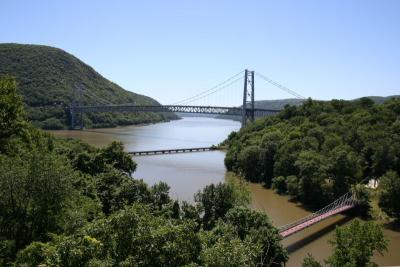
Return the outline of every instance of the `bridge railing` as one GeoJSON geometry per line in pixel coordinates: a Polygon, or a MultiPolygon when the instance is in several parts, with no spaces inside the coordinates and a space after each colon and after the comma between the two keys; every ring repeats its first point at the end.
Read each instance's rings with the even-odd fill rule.
{"type": "Polygon", "coordinates": [[[71,118],[71,129],[74,129],[75,114],[79,113],[98,112],[153,112],[170,113],[168,112],[185,113],[223,115],[244,116],[248,118],[260,117],[272,115],[281,111],[277,110],[254,108],[246,108],[244,115],[242,107],[231,107],[209,106],[198,106],[176,105],[142,105],[122,104],[119,105],[99,105],[77,106],[70,106],[69,111],[71,118]]]}
{"type": "Polygon", "coordinates": [[[347,206],[351,206],[355,205],[355,200],[352,193],[348,192],[342,196],[323,208],[309,215],[298,220],[280,227],[279,228],[279,232],[282,232],[292,228],[303,223],[313,219],[321,215],[326,213],[337,209],[341,207],[347,206]]]}
{"type": "MultiPolygon", "coordinates": [[[[140,111],[144,112],[148,111],[159,112],[175,112],[198,113],[221,114],[232,115],[242,115],[242,107],[233,107],[211,106],[204,106],[182,105],[142,105],[120,104],[116,105],[99,105],[77,106],[71,106],[70,109],[74,112],[92,112],[133,111],[140,111]]],[[[280,112],[280,110],[265,109],[257,108],[253,109],[249,108],[246,108],[246,112],[253,112],[260,115],[270,114],[274,114],[280,112]]]]}

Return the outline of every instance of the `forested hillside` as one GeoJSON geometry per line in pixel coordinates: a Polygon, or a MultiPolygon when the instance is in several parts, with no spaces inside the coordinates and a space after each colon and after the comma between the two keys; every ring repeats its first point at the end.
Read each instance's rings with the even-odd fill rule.
{"type": "Polygon", "coordinates": [[[305,100],[303,99],[288,98],[288,99],[265,100],[261,100],[255,101],[255,108],[270,109],[275,110],[279,110],[283,109],[286,105],[297,106],[302,104],[305,100]]]}
{"type": "MultiPolygon", "coordinates": [[[[302,103],[306,101],[306,99],[289,98],[287,99],[265,100],[261,100],[255,101],[255,107],[258,108],[268,109],[279,110],[283,109],[286,105],[294,106],[298,106],[302,104],[302,103]]],[[[393,98],[399,98],[400,96],[398,95],[395,95],[391,96],[385,96],[387,97],[379,96],[368,96],[363,98],[368,98],[372,100],[376,103],[378,104],[382,104],[384,102],[393,98]]],[[[361,98],[357,98],[350,101],[356,101],[360,99],[361,98]]]]}
{"type": "Polygon", "coordinates": [[[162,182],[149,186],[141,180],[133,178],[136,165],[131,156],[125,153],[121,143],[113,142],[109,146],[99,149],[78,141],[56,139],[32,126],[26,119],[21,96],[17,94],[15,80],[8,77],[0,79],[0,266],[92,266],[216,266],[279,266],[288,259],[287,253],[280,243],[281,237],[266,215],[248,208],[249,195],[243,185],[234,181],[207,186],[196,194],[194,204],[170,199],[168,185],[162,182]]]}
{"type": "Polygon", "coordinates": [[[226,167],[252,181],[263,183],[268,187],[272,186],[280,192],[289,194],[304,203],[315,208],[323,206],[349,190],[352,185],[361,182],[365,183],[372,179],[379,180],[380,206],[391,216],[400,220],[400,206],[396,200],[400,195],[400,99],[389,100],[382,104],[375,104],[370,98],[363,98],[355,101],[334,100],[325,102],[308,100],[301,106],[289,106],[277,115],[258,120],[244,128],[238,133],[232,133],[226,141],[228,150],[225,160],[226,167]]]}
{"type": "MultiPolygon", "coordinates": [[[[68,119],[64,109],[69,106],[78,95],[75,90],[76,86],[83,88],[82,99],[84,104],[97,104],[112,103],[116,104],[129,103],[140,105],[159,105],[154,99],[125,90],[116,84],[108,80],[77,58],[63,50],[47,46],[14,44],[0,44],[0,75],[9,75],[16,78],[19,92],[23,95],[28,117],[35,125],[48,129],[59,129],[67,127],[68,119]]],[[[118,125],[122,125],[155,122],[177,117],[173,114],[140,113],[136,114],[128,113],[91,113],[85,117],[86,127],[110,127],[118,125]]]]}

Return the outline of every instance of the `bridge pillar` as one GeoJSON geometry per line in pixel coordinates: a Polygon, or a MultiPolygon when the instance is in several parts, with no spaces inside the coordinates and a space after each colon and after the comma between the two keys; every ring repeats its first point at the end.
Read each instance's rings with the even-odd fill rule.
{"type": "Polygon", "coordinates": [[[244,90],[243,95],[242,112],[242,118],[241,127],[243,127],[246,125],[247,119],[247,91],[248,75],[248,71],[249,70],[245,69],[244,80],[244,90]]]}
{"type": "Polygon", "coordinates": [[[72,106],[71,105],[69,109],[70,117],[70,129],[73,130],[75,125],[75,116],[74,107],[72,106]]]}
{"type": "Polygon", "coordinates": [[[248,117],[252,123],[253,121],[254,123],[255,116],[254,112],[255,108],[254,99],[254,71],[248,71],[246,68],[244,76],[244,87],[243,96],[242,113],[242,117],[241,126],[244,127],[247,122],[248,117]],[[247,96],[250,96],[250,106],[248,109],[248,105],[247,96]],[[248,88],[248,84],[250,84],[251,91],[249,92],[248,88]]]}
{"type": "Polygon", "coordinates": [[[79,129],[82,130],[84,127],[83,113],[82,109],[79,109],[79,107],[83,106],[83,95],[82,97],[83,90],[82,86],[75,85],[73,93],[73,100],[71,104],[69,109],[70,115],[70,129],[74,130],[76,125],[79,125],[79,129]],[[80,121],[77,118],[77,113],[78,111],[80,115],[79,117],[80,121]]]}
{"type": "Polygon", "coordinates": [[[254,71],[251,71],[251,101],[251,113],[250,118],[251,122],[254,122],[255,118],[254,109],[255,111],[254,94],[254,71]]]}

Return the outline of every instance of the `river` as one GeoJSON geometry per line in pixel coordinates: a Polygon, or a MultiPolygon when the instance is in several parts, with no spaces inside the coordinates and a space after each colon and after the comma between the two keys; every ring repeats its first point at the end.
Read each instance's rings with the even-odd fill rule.
{"type": "MultiPolygon", "coordinates": [[[[56,136],[77,138],[97,146],[103,146],[115,140],[122,141],[127,151],[210,146],[222,142],[230,132],[240,129],[240,123],[235,121],[205,118],[186,117],[180,120],[143,126],[133,126],[105,129],[93,129],[81,131],[52,131],[56,136]]],[[[224,181],[226,171],[224,165],[224,152],[218,151],[206,152],[148,156],[140,156],[134,157],[139,166],[133,176],[142,179],[151,185],[159,181],[166,181],[171,187],[171,197],[181,200],[193,202],[193,195],[207,184],[220,182],[224,181]]],[[[284,240],[283,245],[289,250],[290,258],[286,266],[301,266],[302,259],[310,252],[317,260],[327,259],[331,252],[331,248],[327,241],[333,237],[335,225],[348,223],[352,219],[339,214],[311,227],[284,240]]],[[[278,226],[283,225],[309,214],[301,205],[291,202],[288,197],[279,195],[257,184],[248,184],[253,199],[251,204],[253,208],[267,213],[274,225],[278,226]]],[[[383,256],[375,255],[374,260],[380,265],[400,265],[400,232],[385,229],[385,234],[389,240],[389,251],[383,256]]]]}

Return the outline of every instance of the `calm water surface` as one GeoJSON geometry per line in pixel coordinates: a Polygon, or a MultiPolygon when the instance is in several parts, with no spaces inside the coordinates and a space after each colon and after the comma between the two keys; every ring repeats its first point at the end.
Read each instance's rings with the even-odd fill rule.
{"type": "MultiPolygon", "coordinates": [[[[225,139],[231,131],[237,131],[241,125],[236,121],[205,118],[197,118],[189,117],[181,120],[144,126],[132,126],[109,129],[97,129],[81,131],[52,131],[56,136],[78,138],[97,146],[103,146],[115,140],[122,141],[127,151],[175,148],[186,148],[202,146],[210,146],[219,143],[225,139]]],[[[193,195],[207,184],[224,181],[226,171],[224,165],[224,153],[219,151],[206,152],[166,155],[142,156],[134,157],[139,166],[133,177],[142,179],[151,185],[159,181],[166,181],[171,187],[171,196],[182,200],[193,201],[193,195]]],[[[288,248],[290,255],[290,259],[286,266],[300,266],[304,257],[309,253],[319,260],[325,259],[331,254],[331,248],[327,241],[333,237],[335,225],[349,223],[350,218],[339,215],[324,221],[288,238],[283,241],[284,246],[288,248]]],[[[249,184],[252,197],[252,207],[267,213],[275,226],[285,225],[310,213],[297,204],[290,201],[287,197],[278,195],[258,184],[249,184]]],[[[380,265],[400,265],[400,233],[385,229],[385,234],[390,241],[389,250],[384,257],[376,255],[374,259],[380,265]]]]}
{"type": "MultiPolygon", "coordinates": [[[[53,131],[57,136],[78,138],[95,145],[99,146],[103,146],[115,140],[121,141],[124,143],[126,151],[149,150],[176,148],[204,147],[218,144],[224,140],[228,136],[230,132],[240,129],[240,123],[235,121],[206,118],[187,117],[180,120],[143,126],[132,126],[108,129],[94,129],[82,131],[53,131]]],[[[166,181],[171,187],[171,196],[182,200],[193,201],[193,195],[199,190],[211,183],[217,183],[224,180],[225,168],[223,163],[225,154],[220,151],[206,152],[145,156],[138,156],[133,159],[138,163],[138,167],[133,176],[142,179],[151,185],[159,181],[166,181]]]]}

